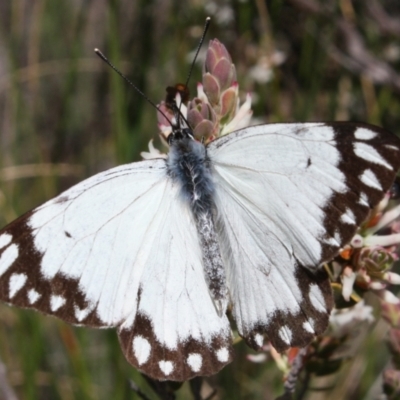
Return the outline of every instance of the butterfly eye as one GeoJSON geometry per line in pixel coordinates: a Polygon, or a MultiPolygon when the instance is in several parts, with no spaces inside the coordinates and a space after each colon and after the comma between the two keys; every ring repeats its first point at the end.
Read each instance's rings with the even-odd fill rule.
{"type": "Polygon", "coordinates": [[[188,87],[184,84],[179,83],[172,87],[170,86],[169,85],[166,89],[167,94],[166,95],[165,102],[167,106],[168,107],[173,111],[175,110],[176,106],[176,95],[179,93],[182,102],[186,105],[190,98],[190,92],[188,87]]]}

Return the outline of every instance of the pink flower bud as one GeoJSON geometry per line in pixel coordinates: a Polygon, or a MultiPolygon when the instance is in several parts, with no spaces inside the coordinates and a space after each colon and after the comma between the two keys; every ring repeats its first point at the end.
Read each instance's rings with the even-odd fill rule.
{"type": "Polygon", "coordinates": [[[387,272],[383,274],[383,279],[387,281],[388,283],[393,284],[399,285],[400,283],[400,275],[396,273],[392,272],[387,272]]]}
{"type": "Polygon", "coordinates": [[[220,101],[221,109],[220,108],[221,122],[223,123],[226,121],[230,121],[233,117],[236,111],[237,101],[237,91],[233,88],[229,88],[222,93],[220,101]]]}
{"type": "Polygon", "coordinates": [[[219,82],[222,91],[232,85],[233,82],[236,81],[236,73],[235,68],[231,62],[230,62],[226,59],[221,59],[217,64],[214,69],[212,73],[216,78],[219,82]]]}
{"type": "Polygon", "coordinates": [[[198,109],[196,108],[194,109],[190,109],[188,113],[187,119],[191,128],[194,129],[195,129],[197,125],[198,125],[205,119],[198,109]]]}
{"type": "Polygon", "coordinates": [[[207,95],[208,99],[212,106],[217,105],[219,100],[220,94],[220,87],[218,82],[216,78],[209,73],[207,73],[203,75],[203,83],[204,91],[207,95]]]}
{"type": "Polygon", "coordinates": [[[207,143],[211,137],[215,136],[218,132],[217,122],[216,124],[217,119],[214,111],[207,102],[206,103],[198,98],[196,98],[190,103],[189,108],[187,119],[190,125],[193,130],[194,135],[197,140],[202,140],[207,143]]]}
{"type": "Polygon", "coordinates": [[[206,71],[212,72],[216,66],[219,61],[224,58],[228,60],[231,65],[232,61],[230,55],[224,45],[216,39],[210,41],[206,56],[205,67],[206,71]]]}
{"type": "Polygon", "coordinates": [[[203,140],[208,143],[208,138],[209,138],[213,135],[214,131],[214,126],[212,122],[207,120],[203,120],[203,121],[199,123],[196,127],[193,132],[194,133],[194,137],[198,140],[203,140]]]}
{"type": "Polygon", "coordinates": [[[205,68],[205,72],[210,74],[215,77],[218,82],[220,90],[222,91],[226,89],[232,85],[236,80],[236,71],[231,58],[227,50],[224,45],[217,40],[211,40],[207,52],[206,57],[205,68]]]}

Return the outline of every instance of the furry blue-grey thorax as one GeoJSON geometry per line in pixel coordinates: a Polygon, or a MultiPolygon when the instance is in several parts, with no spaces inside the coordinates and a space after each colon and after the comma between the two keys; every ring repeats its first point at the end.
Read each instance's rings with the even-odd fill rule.
{"type": "Polygon", "coordinates": [[[189,137],[183,137],[172,142],[167,162],[169,175],[181,185],[182,194],[189,202],[196,219],[204,212],[209,212],[214,207],[213,200],[214,186],[212,181],[210,160],[208,159],[206,149],[204,145],[189,137]]]}
{"type": "Polygon", "coordinates": [[[201,143],[193,139],[190,129],[183,129],[172,132],[173,138],[169,142],[171,146],[167,161],[168,175],[181,186],[182,196],[188,202],[194,216],[202,250],[205,275],[210,292],[220,315],[225,312],[228,302],[225,272],[221,256],[214,220],[215,209],[214,200],[214,186],[211,173],[211,163],[207,155],[206,147],[201,143]]]}

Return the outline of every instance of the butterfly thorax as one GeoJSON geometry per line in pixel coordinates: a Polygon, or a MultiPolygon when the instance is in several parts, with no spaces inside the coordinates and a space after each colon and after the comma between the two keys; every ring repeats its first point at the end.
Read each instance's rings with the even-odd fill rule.
{"type": "Polygon", "coordinates": [[[175,139],[172,143],[168,157],[168,171],[170,176],[181,185],[182,194],[189,203],[197,219],[202,213],[211,211],[214,207],[213,201],[214,187],[210,169],[211,165],[206,153],[206,149],[204,145],[188,137],[184,137],[180,139],[175,139]]]}
{"type": "Polygon", "coordinates": [[[214,185],[211,173],[211,164],[204,145],[183,133],[181,138],[177,138],[174,131],[174,140],[170,141],[171,146],[167,161],[168,174],[181,188],[181,193],[184,201],[187,201],[194,217],[203,253],[203,261],[206,278],[210,292],[214,300],[220,315],[225,311],[227,304],[227,292],[225,272],[221,256],[214,220],[215,205],[214,202],[214,185]]]}

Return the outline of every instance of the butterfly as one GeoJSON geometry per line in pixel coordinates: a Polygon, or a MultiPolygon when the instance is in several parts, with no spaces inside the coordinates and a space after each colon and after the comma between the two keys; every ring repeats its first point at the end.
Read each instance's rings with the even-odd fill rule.
{"type": "Polygon", "coordinates": [[[293,346],[304,346],[327,328],[333,298],[327,274],[321,265],[338,254],[339,249],[350,240],[371,209],[376,206],[391,185],[400,166],[400,139],[381,128],[361,123],[335,122],[331,123],[283,123],[252,126],[216,139],[206,145],[194,139],[190,127],[174,127],[169,139],[170,151],[167,158],[152,159],[119,166],[90,177],[11,223],[0,231],[0,299],[15,306],[34,309],[76,325],[100,328],[116,327],[124,355],[131,364],[154,379],[183,381],[193,377],[214,374],[232,360],[232,333],[226,311],[231,312],[239,334],[255,350],[262,348],[266,336],[279,352],[293,346]]]}

